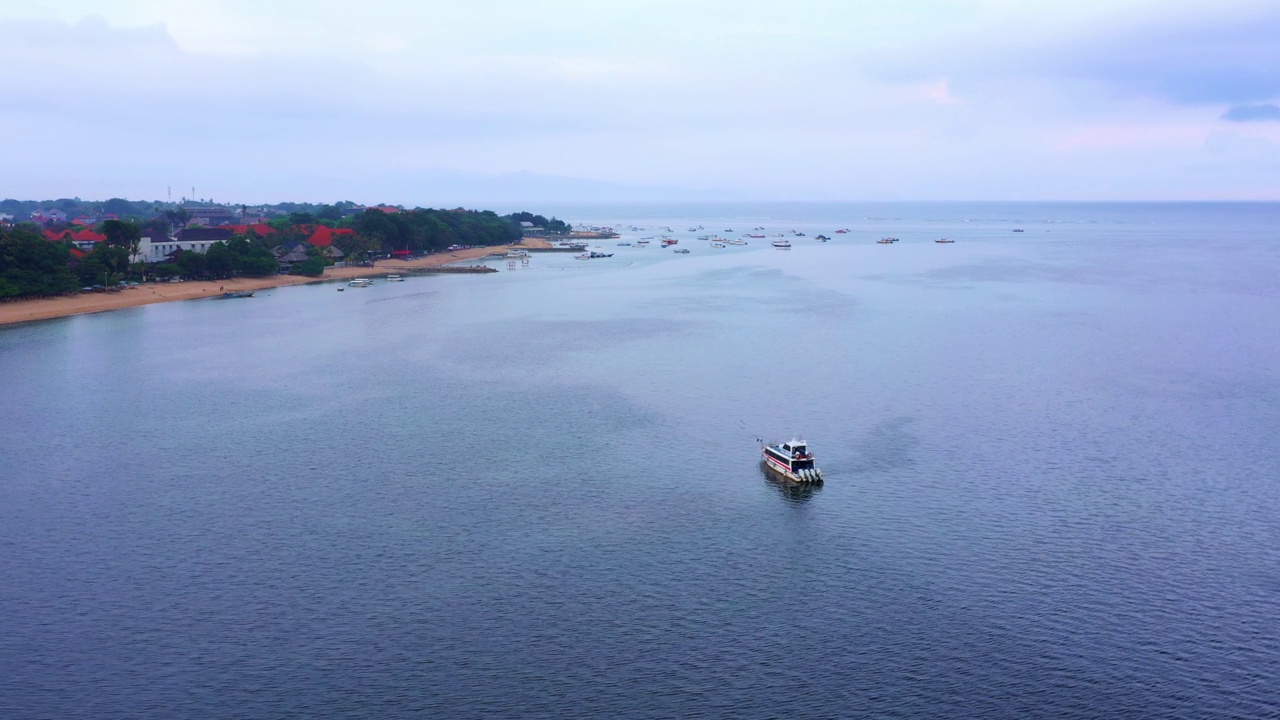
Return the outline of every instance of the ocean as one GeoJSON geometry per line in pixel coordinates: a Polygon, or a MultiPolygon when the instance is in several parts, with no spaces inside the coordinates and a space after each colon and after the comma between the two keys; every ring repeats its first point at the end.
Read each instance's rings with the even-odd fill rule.
{"type": "Polygon", "coordinates": [[[0,329],[0,718],[624,717],[629,718],[1045,717],[1280,718],[1280,204],[778,204],[567,206],[540,211],[577,224],[614,226],[624,237],[593,243],[614,257],[582,261],[566,253],[491,262],[499,274],[418,277],[339,292],[335,283],[277,289],[247,299],[176,302],[0,329]],[[807,439],[827,479],[821,486],[783,486],[762,472],[757,440],[807,439]],[[748,245],[715,248],[697,236],[744,237],[748,245]],[[689,255],[655,247],[669,233],[689,255]],[[768,246],[781,233],[792,249],[768,246]]]}

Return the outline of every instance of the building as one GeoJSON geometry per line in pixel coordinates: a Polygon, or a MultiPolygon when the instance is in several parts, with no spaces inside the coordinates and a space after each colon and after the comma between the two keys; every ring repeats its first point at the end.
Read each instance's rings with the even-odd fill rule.
{"type": "Polygon", "coordinates": [[[140,241],[138,253],[131,257],[130,262],[161,263],[168,262],[173,254],[178,251],[190,251],[205,254],[214,243],[227,241],[234,234],[228,228],[185,228],[177,233],[176,237],[158,236],[144,236],[140,241]]]}
{"type": "Polygon", "coordinates": [[[239,219],[239,212],[219,205],[209,207],[184,207],[188,214],[187,226],[202,226],[211,228],[234,223],[239,219]]]}

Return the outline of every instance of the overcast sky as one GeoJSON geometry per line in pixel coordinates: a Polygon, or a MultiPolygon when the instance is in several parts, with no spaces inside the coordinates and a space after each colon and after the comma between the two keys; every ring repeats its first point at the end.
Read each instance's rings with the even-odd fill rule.
{"type": "Polygon", "coordinates": [[[434,206],[512,200],[707,198],[787,200],[1134,199],[1280,199],[1280,2],[1180,0],[898,0],[724,0],[363,0],[1,0],[0,5],[0,197],[156,198],[190,196],[233,202],[352,200],[434,206]]]}

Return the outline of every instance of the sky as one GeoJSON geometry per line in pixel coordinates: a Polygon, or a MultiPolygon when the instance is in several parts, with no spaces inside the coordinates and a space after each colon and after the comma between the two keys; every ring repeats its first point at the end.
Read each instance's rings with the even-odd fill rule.
{"type": "Polygon", "coordinates": [[[872,2],[857,0],[362,0],[0,0],[0,198],[202,198],[221,202],[338,201],[434,206],[550,201],[783,200],[1280,200],[1280,3],[1249,0],[1072,0],[907,0],[872,2]]]}

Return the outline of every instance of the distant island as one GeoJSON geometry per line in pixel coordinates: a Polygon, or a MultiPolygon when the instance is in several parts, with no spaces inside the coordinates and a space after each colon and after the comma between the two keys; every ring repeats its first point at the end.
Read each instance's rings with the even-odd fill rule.
{"type": "Polygon", "coordinates": [[[387,205],[285,203],[252,206],[196,202],[130,201],[119,197],[100,202],[65,198],[45,201],[0,200],[0,302],[44,298],[87,292],[101,292],[165,281],[218,281],[286,275],[317,278],[333,267],[370,267],[380,259],[408,260],[436,254],[519,243],[525,238],[569,237],[573,227],[560,220],[523,211],[503,216],[487,210],[411,208],[387,205]]]}

